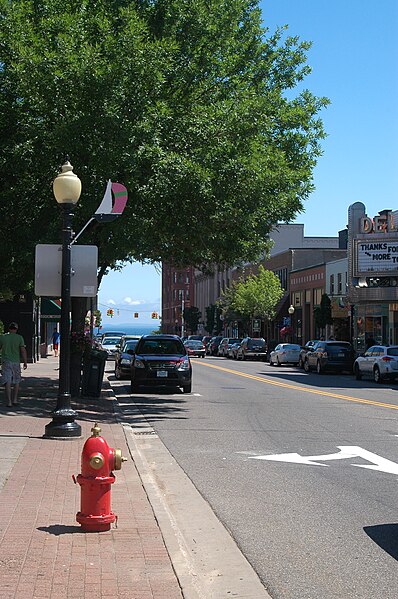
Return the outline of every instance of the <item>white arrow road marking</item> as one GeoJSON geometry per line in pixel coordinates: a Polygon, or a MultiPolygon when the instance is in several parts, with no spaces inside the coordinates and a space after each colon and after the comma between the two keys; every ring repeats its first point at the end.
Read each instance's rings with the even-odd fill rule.
{"type": "Polygon", "coordinates": [[[358,457],[372,463],[372,465],[350,464],[353,466],[366,469],[379,471],[398,475],[398,464],[385,458],[379,456],[358,446],[338,446],[339,452],[331,454],[312,456],[302,456],[297,453],[292,453],[257,456],[251,456],[247,459],[251,459],[297,463],[307,465],[329,466],[318,462],[322,461],[326,461],[344,459],[350,459],[358,457]]]}

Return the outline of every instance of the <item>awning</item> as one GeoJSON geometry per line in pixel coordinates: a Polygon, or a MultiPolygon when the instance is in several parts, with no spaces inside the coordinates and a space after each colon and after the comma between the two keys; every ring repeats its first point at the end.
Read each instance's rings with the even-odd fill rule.
{"type": "Polygon", "coordinates": [[[59,303],[55,300],[47,298],[41,298],[41,313],[40,318],[46,320],[54,320],[52,321],[60,320],[61,310],[59,303]]]}

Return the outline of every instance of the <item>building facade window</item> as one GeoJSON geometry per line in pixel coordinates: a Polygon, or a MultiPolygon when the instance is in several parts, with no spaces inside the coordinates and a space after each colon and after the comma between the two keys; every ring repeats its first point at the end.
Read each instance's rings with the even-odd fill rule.
{"type": "Polygon", "coordinates": [[[318,288],[313,290],[313,305],[315,306],[319,306],[321,303],[322,293],[322,289],[318,288]]]}
{"type": "Polygon", "coordinates": [[[335,294],[334,279],[334,274],[331,274],[330,277],[330,294],[333,295],[335,294]]]}
{"type": "Polygon", "coordinates": [[[338,273],[337,288],[338,286],[337,292],[340,296],[342,293],[342,273],[338,273]]]}

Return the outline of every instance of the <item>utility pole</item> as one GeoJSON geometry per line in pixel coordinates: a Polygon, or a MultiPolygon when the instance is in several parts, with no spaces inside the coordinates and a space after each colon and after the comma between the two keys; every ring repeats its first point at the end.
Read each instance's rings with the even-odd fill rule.
{"type": "Polygon", "coordinates": [[[182,296],[181,313],[181,336],[183,339],[184,335],[184,296],[182,296]]]}

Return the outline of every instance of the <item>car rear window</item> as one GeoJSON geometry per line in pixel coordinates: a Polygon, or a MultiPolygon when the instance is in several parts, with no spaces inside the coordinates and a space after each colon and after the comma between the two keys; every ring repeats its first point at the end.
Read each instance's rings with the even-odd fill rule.
{"type": "Polygon", "coordinates": [[[161,339],[157,340],[143,340],[136,349],[136,354],[151,354],[172,355],[177,354],[181,355],[185,355],[186,353],[185,349],[182,343],[177,340],[171,339],[161,339]]]}
{"type": "Polygon", "coordinates": [[[341,350],[342,349],[347,350],[351,349],[351,347],[350,343],[346,342],[348,343],[341,342],[343,343],[326,343],[326,345],[325,345],[327,349],[341,350]]]}
{"type": "Polygon", "coordinates": [[[119,343],[120,341],[120,339],[118,338],[112,338],[108,337],[103,340],[102,345],[115,345],[119,343]]]}
{"type": "Polygon", "coordinates": [[[390,347],[392,348],[387,348],[387,355],[396,356],[398,356],[398,347],[390,347]]]}
{"type": "Polygon", "coordinates": [[[254,347],[264,347],[265,343],[266,342],[262,339],[253,339],[248,342],[248,346],[249,348],[254,347]]]}

